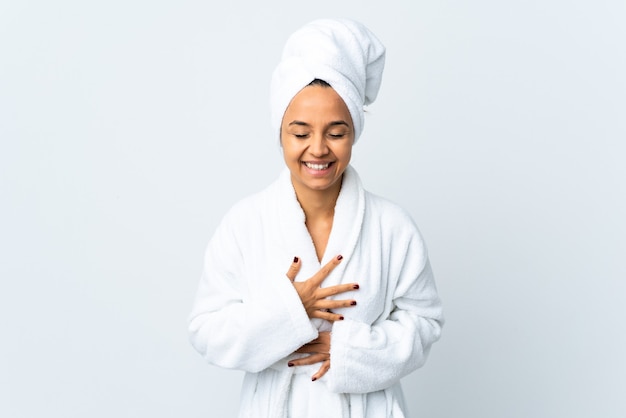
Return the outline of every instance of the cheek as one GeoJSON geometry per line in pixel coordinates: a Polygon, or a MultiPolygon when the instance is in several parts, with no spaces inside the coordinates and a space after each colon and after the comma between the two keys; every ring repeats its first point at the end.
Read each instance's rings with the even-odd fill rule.
{"type": "Polygon", "coordinates": [[[352,145],[348,146],[346,146],[341,148],[337,150],[337,157],[344,161],[349,162],[351,158],[352,145]]]}
{"type": "Polygon", "coordinates": [[[293,144],[288,141],[283,141],[281,144],[282,151],[284,160],[288,162],[299,159],[300,153],[297,147],[293,144]]]}

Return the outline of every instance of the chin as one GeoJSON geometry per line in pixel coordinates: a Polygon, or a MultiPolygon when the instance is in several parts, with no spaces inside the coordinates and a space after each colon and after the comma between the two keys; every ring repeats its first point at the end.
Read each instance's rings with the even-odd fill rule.
{"type": "Polygon", "coordinates": [[[322,182],[303,182],[303,185],[312,190],[321,191],[332,189],[338,183],[340,183],[340,178],[338,178],[333,181],[329,182],[330,181],[322,182]]]}

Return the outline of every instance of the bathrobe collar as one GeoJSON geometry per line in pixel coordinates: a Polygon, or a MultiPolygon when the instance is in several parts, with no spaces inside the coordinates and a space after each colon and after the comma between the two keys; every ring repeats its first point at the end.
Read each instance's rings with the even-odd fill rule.
{"type": "MultiPolygon", "coordinates": [[[[365,205],[364,192],[359,176],[352,166],[348,166],[344,172],[341,189],[336,204],[332,228],[328,242],[322,261],[318,262],[312,239],[305,225],[305,215],[299,203],[291,180],[290,171],[285,167],[277,182],[278,194],[278,204],[276,208],[279,215],[280,235],[286,249],[293,249],[294,256],[299,255],[309,262],[315,260],[317,269],[328,262],[332,258],[340,254],[345,258],[341,265],[345,266],[353,253],[359,238],[362,226],[365,205]]],[[[324,283],[328,285],[334,284],[332,278],[340,279],[341,274],[333,274],[324,283]]]]}

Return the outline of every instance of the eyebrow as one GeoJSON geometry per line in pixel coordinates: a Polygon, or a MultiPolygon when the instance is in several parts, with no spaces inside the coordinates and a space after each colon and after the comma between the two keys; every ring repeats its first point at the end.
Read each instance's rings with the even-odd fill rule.
{"type": "Polygon", "coordinates": [[[340,121],[334,121],[329,124],[329,126],[344,125],[347,127],[349,127],[348,123],[342,120],[338,120],[340,121]]]}
{"type": "MultiPolygon", "coordinates": [[[[345,126],[349,127],[348,123],[342,120],[337,120],[339,121],[334,121],[329,123],[329,126],[345,125],[345,126]]],[[[303,126],[309,126],[309,124],[305,122],[297,120],[293,120],[295,121],[290,122],[288,126],[294,125],[303,126]]]]}
{"type": "Polygon", "coordinates": [[[291,122],[290,121],[289,126],[293,125],[304,126],[309,126],[308,124],[302,121],[295,120],[291,122]]]}

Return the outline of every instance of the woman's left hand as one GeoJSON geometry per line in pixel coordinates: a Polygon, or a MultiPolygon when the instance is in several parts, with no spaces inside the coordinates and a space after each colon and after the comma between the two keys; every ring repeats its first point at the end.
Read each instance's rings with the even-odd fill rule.
{"type": "Polygon", "coordinates": [[[304,358],[291,360],[288,364],[290,367],[295,366],[308,365],[321,362],[322,364],[319,370],[312,377],[312,382],[322,377],[330,369],[330,348],[331,332],[320,332],[318,338],[315,339],[296,350],[296,353],[307,353],[312,354],[304,358]]]}

